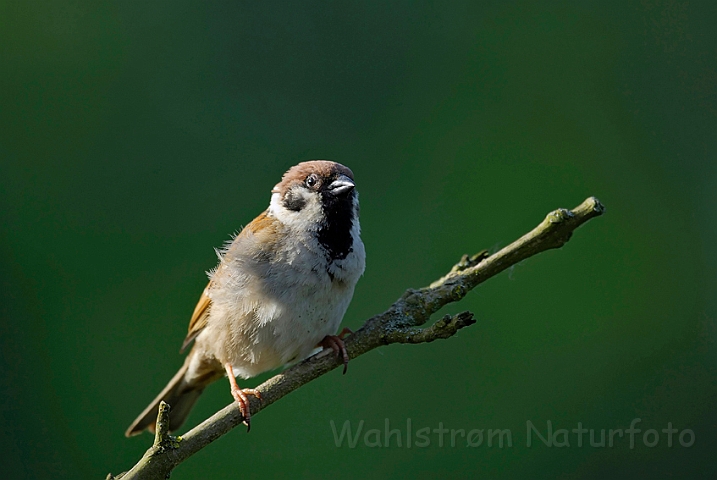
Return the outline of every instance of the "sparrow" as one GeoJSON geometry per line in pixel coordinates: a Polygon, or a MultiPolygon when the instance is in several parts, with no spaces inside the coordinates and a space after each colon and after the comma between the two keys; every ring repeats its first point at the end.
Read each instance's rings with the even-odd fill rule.
{"type": "Polygon", "coordinates": [[[269,207],[244,228],[233,240],[217,252],[219,263],[209,274],[209,281],[194,310],[181,351],[194,342],[182,366],[166,386],[129,427],[125,433],[127,437],[149,430],[154,432],[160,401],[170,404],[170,432],[180,427],[206,386],[226,375],[229,381],[231,394],[238,404],[246,424],[250,428],[249,394],[261,400],[258,390],[239,388],[235,377],[247,379],[267,371],[300,361],[322,348],[332,348],[344,363],[345,372],[348,356],[342,339],[347,330],[335,335],[352,298],[355,286],[365,267],[365,249],[360,237],[359,204],[352,170],[334,161],[316,160],[299,163],[288,170],[272,190],[269,207]]]}

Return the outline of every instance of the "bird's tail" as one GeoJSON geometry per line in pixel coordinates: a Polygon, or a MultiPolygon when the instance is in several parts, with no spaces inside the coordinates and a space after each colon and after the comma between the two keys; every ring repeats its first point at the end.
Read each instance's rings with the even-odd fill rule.
{"type": "Polygon", "coordinates": [[[159,394],[132,423],[126,431],[124,436],[129,437],[141,433],[146,429],[155,432],[157,416],[160,402],[165,401],[170,406],[169,431],[175,431],[183,424],[200,395],[208,384],[224,375],[220,365],[217,370],[216,365],[202,365],[201,372],[196,372],[196,365],[191,365],[194,351],[190,353],[185,360],[184,364],[159,394]],[[190,364],[193,368],[191,373],[190,364]]]}

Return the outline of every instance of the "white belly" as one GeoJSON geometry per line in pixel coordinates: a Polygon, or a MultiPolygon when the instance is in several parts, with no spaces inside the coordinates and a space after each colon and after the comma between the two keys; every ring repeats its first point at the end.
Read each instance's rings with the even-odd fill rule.
{"type": "MultiPolygon", "coordinates": [[[[227,277],[219,289],[212,291],[212,303],[207,328],[196,338],[197,346],[218,359],[222,364],[231,363],[237,376],[248,378],[305,358],[311,354],[326,335],[335,335],[351,300],[356,282],[363,271],[363,258],[354,258],[364,253],[362,247],[359,252],[352,253],[338,265],[329,266],[333,279],[326,271],[313,265],[295,264],[289,267],[258,269],[256,276],[245,275],[249,268],[243,264],[241,272],[227,277]],[[360,261],[361,269],[342,268],[342,264],[351,265],[360,261]]],[[[311,258],[305,254],[302,258],[311,258]]]]}

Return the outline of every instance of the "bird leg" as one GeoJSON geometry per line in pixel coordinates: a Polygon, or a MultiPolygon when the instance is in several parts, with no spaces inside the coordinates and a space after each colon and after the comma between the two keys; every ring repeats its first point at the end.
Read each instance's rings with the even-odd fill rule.
{"type": "Polygon", "coordinates": [[[339,358],[343,360],[344,367],[343,374],[346,374],[349,358],[343,339],[348,334],[353,334],[353,331],[346,327],[337,335],[328,335],[318,344],[325,349],[331,348],[339,358]]]}
{"type": "Polygon", "coordinates": [[[247,432],[250,432],[250,416],[251,418],[249,401],[247,395],[253,395],[261,401],[261,395],[259,391],[254,389],[241,389],[236,382],[236,377],[233,370],[233,366],[229,363],[225,363],[225,368],[231,387],[231,393],[233,397],[238,404],[242,415],[245,418],[243,423],[247,425],[247,432]]]}

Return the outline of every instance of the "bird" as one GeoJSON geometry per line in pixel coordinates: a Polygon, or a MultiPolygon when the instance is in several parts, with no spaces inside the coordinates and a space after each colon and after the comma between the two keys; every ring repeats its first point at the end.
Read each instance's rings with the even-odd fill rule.
{"type": "Polygon", "coordinates": [[[343,362],[345,374],[348,358],[343,339],[350,329],[336,334],[353,296],[355,287],[365,268],[365,248],[360,236],[358,195],[352,171],[342,164],[327,160],[311,160],[292,166],[271,191],[269,207],[241,230],[224,248],[217,250],[219,264],[208,273],[209,281],[192,314],[182,351],[194,342],[183,365],[166,386],[125,431],[127,438],[147,430],[154,432],[160,401],[170,404],[169,431],[175,431],[184,423],[190,411],[207,385],[225,376],[229,379],[231,396],[238,404],[246,426],[250,428],[249,394],[262,400],[258,390],[239,387],[235,378],[247,379],[268,371],[295,363],[322,349],[332,349],[343,362]]]}

